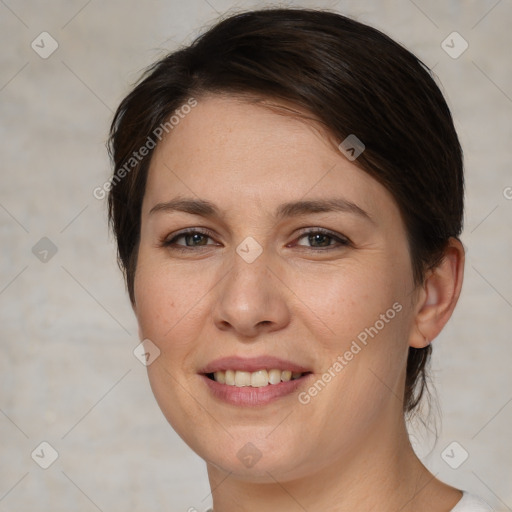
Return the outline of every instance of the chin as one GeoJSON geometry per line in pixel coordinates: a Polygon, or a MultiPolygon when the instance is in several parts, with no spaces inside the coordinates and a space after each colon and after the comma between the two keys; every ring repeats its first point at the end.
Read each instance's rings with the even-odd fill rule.
{"type": "Polygon", "coordinates": [[[195,442],[188,443],[191,449],[210,465],[225,473],[229,473],[242,480],[261,483],[273,483],[277,480],[284,481],[295,479],[308,474],[307,470],[301,462],[301,458],[305,459],[308,452],[304,445],[304,440],[294,443],[289,439],[277,436],[273,439],[266,438],[270,429],[260,429],[253,427],[237,433],[230,430],[233,437],[226,436],[221,434],[217,438],[212,437],[211,443],[204,444],[204,438],[195,442]]]}

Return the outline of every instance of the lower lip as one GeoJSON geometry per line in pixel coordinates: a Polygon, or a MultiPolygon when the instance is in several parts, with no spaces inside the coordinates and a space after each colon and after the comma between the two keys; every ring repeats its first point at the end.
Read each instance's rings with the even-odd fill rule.
{"type": "Polygon", "coordinates": [[[295,392],[299,387],[303,386],[308,379],[313,374],[307,374],[299,378],[277,384],[271,384],[261,387],[255,387],[247,386],[239,387],[219,383],[209,378],[205,375],[200,375],[213,395],[217,398],[232,405],[241,406],[254,406],[265,405],[295,392]]]}

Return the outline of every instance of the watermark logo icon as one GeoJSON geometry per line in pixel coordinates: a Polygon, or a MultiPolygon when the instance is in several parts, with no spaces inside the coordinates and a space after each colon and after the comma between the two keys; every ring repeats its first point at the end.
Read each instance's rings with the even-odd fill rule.
{"type": "Polygon", "coordinates": [[[262,455],[261,451],[252,443],[248,442],[237,452],[237,457],[247,468],[251,468],[261,459],[262,455]]]}
{"type": "Polygon", "coordinates": [[[257,259],[261,254],[263,252],[263,248],[261,246],[254,238],[249,236],[244,239],[237,247],[236,251],[247,263],[251,263],[257,259]]]}
{"type": "Polygon", "coordinates": [[[46,263],[57,253],[58,249],[56,245],[47,237],[42,237],[32,248],[32,252],[42,263],[46,263]]]}
{"type": "Polygon", "coordinates": [[[57,459],[59,455],[57,451],[53,447],[49,442],[43,441],[31,452],[31,457],[42,469],[46,469],[50,467],[57,459]]]}
{"type": "Polygon", "coordinates": [[[353,161],[357,159],[364,151],[366,147],[364,143],[354,134],[350,134],[338,145],[338,149],[343,153],[348,160],[353,161]]]}
{"type": "Polygon", "coordinates": [[[47,59],[56,51],[59,46],[58,43],[48,32],[45,31],[40,34],[32,41],[31,46],[34,51],[43,59],[47,59]]]}
{"type": "Polygon", "coordinates": [[[134,350],[133,352],[136,358],[145,366],[149,366],[159,357],[161,352],[159,348],[149,339],[144,339],[134,350]]]}
{"type": "Polygon", "coordinates": [[[460,33],[455,31],[451,33],[442,41],[441,46],[444,51],[453,59],[457,59],[466,51],[469,46],[468,42],[464,39],[460,33]]]}
{"type": "Polygon", "coordinates": [[[461,444],[455,441],[454,441],[445,448],[441,454],[441,458],[453,469],[457,469],[469,458],[469,454],[461,444]]]}

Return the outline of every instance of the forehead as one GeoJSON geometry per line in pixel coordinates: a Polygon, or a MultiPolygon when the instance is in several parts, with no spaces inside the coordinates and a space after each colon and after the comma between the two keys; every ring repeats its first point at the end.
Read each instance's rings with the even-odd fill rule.
{"type": "MultiPolygon", "coordinates": [[[[143,208],[145,214],[156,203],[169,200],[179,195],[202,197],[227,206],[245,206],[250,203],[255,205],[276,206],[287,200],[316,198],[335,194],[354,202],[367,211],[393,206],[394,201],[388,192],[373,178],[343,156],[336,146],[334,140],[318,123],[293,114],[290,105],[274,106],[250,103],[241,99],[217,96],[198,99],[198,104],[179,121],[156,148],[151,161],[143,208]]],[[[313,117],[306,112],[299,111],[302,115],[313,117]]]]}

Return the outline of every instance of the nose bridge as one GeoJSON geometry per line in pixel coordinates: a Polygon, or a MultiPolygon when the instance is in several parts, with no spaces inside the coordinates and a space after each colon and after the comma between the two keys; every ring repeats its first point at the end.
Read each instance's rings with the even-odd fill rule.
{"type": "Polygon", "coordinates": [[[276,328],[284,323],[287,318],[287,310],[284,296],[280,287],[280,281],[276,279],[269,267],[272,265],[270,252],[266,252],[260,244],[248,237],[237,246],[230,261],[232,266],[231,270],[219,291],[218,299],[214,311],[214,319],[219,328],[225,329],[229,326],[241,334],[249,336],[256,334],[258,328],[262,325],[269,326],[266,328],[276,328]]]}
{"type": "Polygon", "coordinates": [[[231,275],[228,279],[229,289],[235,294],[235,298],[241,300],[245,297],[252,303],[257,302],[262,295],[268,293],[268,282],[271,277],[271,273],[268,268],[269,263],[269,255],[255,239],[248,237],[237,246],[232,259],[232,271],[231,275]]]}

